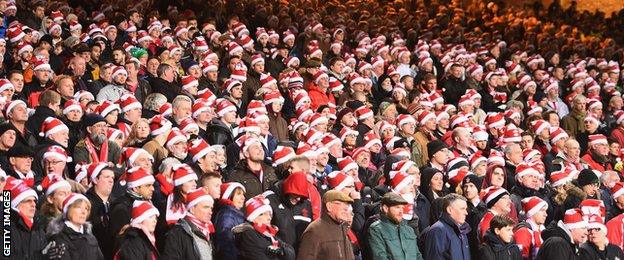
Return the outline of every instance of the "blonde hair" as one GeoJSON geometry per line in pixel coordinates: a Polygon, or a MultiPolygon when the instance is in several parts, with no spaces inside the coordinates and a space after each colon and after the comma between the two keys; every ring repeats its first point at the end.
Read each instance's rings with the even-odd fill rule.
{"type": "Polygon", "coordinates": [[[148,129],[149,127],[149,122],[147,119],[143,118],[139,118],[131,127],[131,129],[130,133],[128,137],[124,142],[123,146],[126,147],[134,145],[134,144],[139,142],[139,140],[137,136],[137,132],[138,126],[140,123],[144,123],[148,125],[148,129]]]}

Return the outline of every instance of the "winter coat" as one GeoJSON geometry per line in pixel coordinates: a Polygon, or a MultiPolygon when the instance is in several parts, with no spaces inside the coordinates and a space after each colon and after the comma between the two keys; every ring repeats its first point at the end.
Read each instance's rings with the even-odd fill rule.
{"type": "MultiPolygon", "coordinates": [[[[290,202],[287,195],[283,194],[282,189],[282,183],[278,183],[271,190],[264,193],[265,197],[269,200],[273,213],[272,224],[279,228],[277,235],[277,237],[294,247],[298,246],[297,242],[301,242],[300,237],[312,221],[312,207],[309,199],[301,200],[298,204],[294,205],[290,202]]],[[[305,189],[302,193],[308,193],[305,189]]]]}
{"type": "Polygon", "coordinates": [[[316,84],[310,84],[310,88],[308,89],[308,93],[309,97],[311,100],[311,109],[315,111],[321,106],[324,105],[328,105],[326,104],[331,103],[335,104],[336,102],[334,97],[332,93],[328,95],[326,91],[321,90],[316,84]]]}
{"type": "MultiPolygon", "coordinates": [[[[200,259],[201,255],[204,254],[212,256],[212,241],[206,240],[202,233],[194,224],[190,223],[184,218],[178,221],[166,235],[164,250],[162,253],[163,259],[178,259],[182,260],[200,259]]],[[[207,259],[213,259],[211,257],[207,259]]]]}
{"type": "Polygon", "coordinates": [[[161,78],[154,78],[150,83],[150,84],[152,88],[152,93],[160,93],[164,95],[167,99],[167,101],[171,103],[175,97],[181,94],[182,90],[177,84],[173,82],[169,82],[161,78]]]}
{"type": "Polygon", "coordinates": [[[491,231],[487,231],[484,238],[484,242],[479,249],[480,253],[479,255],[479,259],[488,260],[503,260],[501,259],[510,260],[521,260],[522,258],[520,251],[518,247],[513,241],[510,243],[506,243],[503,241],[495,234],[491,231]]]}
{"type": "Polygon", "coordinates": [[[109,230],[114,238],[119,238],[119,233],[123,226],[130,223],[133,204],[135,200],[142,200],[138,197],[129,192],[127,192],[122,196],[113,201],[110,210],[110,226],[109,230]]]}
{"type": "Polygon", "coordinates": [[[50,222],[48,226],[47,234],[49,238],[49,242],[56,242],[57,245],[64,244],[66,249],[61,259],[87,259],[92,260],[105,259],[100,249],[97,241],[91,232],[91,224],[87,221],[83,226],[83,233],[79,233],[68,226],[63,218],[57,218],[50,222]]]}
{"type": "Polygon", "coordinates": [[[379,219],[370,226],[368,233],[368,240],[371,252],[375,259],[423,259],[423,258],[417,245],[417,238],[413,229],[403,220],[398,225],[394,223],[385,215],[381,214],[379,219]]]}
{"type": "Polygon", "coordinates": [[[443,96],[446,103],[452,104],[457,106],[460,97],[465,94],[467,87],[468,89],[466,82],[458,78],[450,77],[443,82],[442,87],[443,91],[443,96]]]}
{"type": "Polygon", "coordinates": [[[153,260],[154,258],[159,259],[159,253],[156,247],[153,246],[149,239],[142,230],[134,227],[131,227],[125,231],[124,235],[121,237],[119,250],[117,251],[116,256],[118,260],[153,260]]]}
{"type": "Polygon", "coordinates": [[[617,246],[613,244],[609,243],[606,246],[604,251],[600,252],[596,245],[587,241],[580,246],[580,259],[587,260],[599,260],[597,259],[603,260],[624,259],[624,252],[617,246]]]}
{"type": "MultiPolygon", "coordinates": [[[[89,217],[89,221],[92,226],[92,233],[96,238],[104,255],[108,260],[113,254],[113,245],[114,237],[110,231],[110,204],[106,209],[104,202],[95,192],[93,187],[87,191],[85,195],[91,203],[91,212],[89,217]]],[[[113,199],[109,197],[109,202],[113,200],[113,199]]]]}
{"type": "Polygon", "coordinates": [[[575,110],[571,110],[571,111],[568,115],[564,116],[561,120],[561,128],[562,128],[567,132],[569,136],[577,136],[577,134],[582,133],[586,131],[584,121],[586,114],[584,113],[579,113],[579,112],[575,110]]]}
{"type": "MultiPolygon", "coordinates": [[[[292,246],[276,237],[280,247],[284,252],[284,256],[279,256],[271,253],[268,249],[272,244],[270,239],[257,231],[248,223],[244,223],[234,227],[232,231],[234,235],[236,248],[237,248],[239,253],[237,259],[241,260],[270,260],[274,259],[289,260],[294,260],[296,256],[292,246]]],[[[218,258],[221,259],[235,259],[237,258],[218,258]]]]}
{"type": "Polygon", "coordinates": [[[624,232],[623,234],[624,228],[624,214],[620,214],[615,217],[607,222],[606,224],[607,230],[607,237],[610,243],[615,245],[624,250],[624,232]]]}
{"type": "MultiPolygon", "coordinates": [[[[521,200],[532,196],[536,196],[546,201],[551,206],[550,199],[545,189],[536,190],[525,187],[521,183],[517,182],[515,186],[511,189],[511,193],[510,198],[516,209],[522,209],[522,205],[521,200]]],[[[524,212],[519,213],[518,219],[525,219],[524,212]]],[[[552,212],[551,208],[548,213],[552,212]]]]}
{"type": "MultiPolygon", "coordinates": [[[[84,162],[91,163],[91,157],[87,148],[86,143],[84,139],[77,143],[74,149],[73,160],[76,163],[84,162]]],[[[108,149],[107,162],[111,162],[117,164],[121,155],[121,149],[118,144],[111,140],[107,140],[108,142],[108,149]]],[[[98,152],[99,155],[99,151],[98,152]]]]}
{"type": "Polygon", "coordinates": [[[120,97],[127,93],[130,93],[125,87],[124,85],[119,85],[112,83],[114,84],[111,84],[107,85],[100,90],[96,97],[96,100],[101,103],[107,100],[115,102],[116,101],[120,99],[120,97]]]}
{"type": "Polygon", "coordinates": [[[302,236],[297,257],[298,260],[337,259],[351,260],[354,259],[353,247],[347,235],[348,231],[348,227],[347,223],[339,223],[334,220],[325,212],[323,212],[321,218],[318,219],[312,222],[304,232],[302,236]]]}
{"type": "Polygon", "coordinates": [[[467,260],[471,259],[467,235],[470,230],[468,223],[465,223],[460,226],[444,211],[438,221],[424,231],[424,247],[422,251],[424,252],[424,259],[433,260],[440,260],[444,259],[449,260],[459,260],[463,259],[467,260]]]}
{"type": "Polygon", "coordinates": [[[250,198],[258,195],[269,189],[277,180],[277,177],[274,172],[274,168],[267,166],[269,165],[262,164],[263,176],[262,182],[249,168],[246,160],[241,160],[235,167],[231,173],[227,177],[227,182],[240,182],[245,188],[246,192],[245,196],[250,198]]]}
{"type": "Polygon", "coordinates": [[[41,252],[47,244],[46,234],[45,233],[43,220],[40,216],[36,215],[34,219],[31,229],[28,229],[22,217],[15,211],[11,209],[10,218],[10,225],[11,251],[10,250],[11,257],[7,259],[33,260],[36,259],[48,259],[41,252]]]}
{"type": "Polygon", "coordinates": [[[25,133],[21,133],[10,121],[9,123],[13,129],[16,129],[16,135],[15,146],[20,145],[27,147],[36,147],[38,143],[36,136],[39,133],[40,129],[36,132],[34,133],[30,131],[26,126],[24,129],[25,133]]]}
{"type": "Polygon", "coordinates": [[[208,125],[206,130],[207,136],[206,141],[211,145],[219,144],[226,146],[230,145],[234,140],[233,138],[232,127],[226,126],[222,121],[215,117],[208,125]]]}
{"type": "Polygon", "coordinates": [[[288,123],[281,114],[269,113],[268,114],[270,120],[269,123],[269,130],[272,136],[276,137],[278,141],[278,142],[287,141],[289,140],[289,134],[288,123]]]}
{"type": "Polygon", "coordinates": [[[572,242],[572,239],[564,229],[564,225],[561,220],[556,222],[554,220],[542,233],[542,238],[544,241],[538,252],[536,260],[570,259],[579,259],[578,246],[572,242]]]}
{"type": "Polygon", "coordinates": [[[214,245],[216,251],[215,255],[217,259],[237,259],[238,253],[235,244],[234,235],[232,228],[245,222],[244,213],[240,210],[231,205],[222,205],[216,213],[213,223],[216,229],[214,245]]]}

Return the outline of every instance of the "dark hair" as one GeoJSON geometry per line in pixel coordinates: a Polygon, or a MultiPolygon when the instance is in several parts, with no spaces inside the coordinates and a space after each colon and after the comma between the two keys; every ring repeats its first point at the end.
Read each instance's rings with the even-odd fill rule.
{"type": "Polygon", "coordinates": [[[513,220],[509,217],[505,215],[497,215],[491,220],[490,225],[490,231],[493,232],[494,232],[495,229],[500,229],[508,226],[512,226],[515,224],[513,220]]]}
{"type": "Polygon", "coordinates": [[[167,70],[172,69],[172,66],[168,64],[164,63],[159,64],[159,65],[157,69],[157,76],[162,76],[167,70]]]}
{"type": "Polygon", "coordinates": [[[214,178],[218,178],[221,179],[222,177],[222,176],[216,173],[204,173],[206,174],[201,174],[198,181],[198,186],[204,186],[204,183],[210,179],[214,178]]]}
{"type": "Polygon", "coordinates": [[[344,59],[340,57],[333,57],[335,58],[331,58],[329,61],[329,65],[330,67],[334,65],[335,65],[335,63],[339,61],[343,61],[344,63],[344,59]]]}
{"type": "Polygon", "coordinates": [[[9,79],[14,75],[16,74],[23,75],[23,73],[21,71],[17,70],[12,70],[8,72],[7,75],[7,79],[9,79]]]}

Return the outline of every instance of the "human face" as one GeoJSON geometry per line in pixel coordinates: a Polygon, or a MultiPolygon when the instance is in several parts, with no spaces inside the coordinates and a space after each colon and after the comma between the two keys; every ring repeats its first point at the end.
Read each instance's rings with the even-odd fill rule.
{"type": "Polygon", "coordinates": [[[78,122],[81,120],[82,116],[83,115],[82,110],[78,109],[74,109],[74,110],[69,111],[66,116],[67,116],[67,119],[73,122],[78,122]]]}
{"type": "Polygon", "coordinates": [[[446,148],[443,149],[435,153],[432,157],[433,161],[439,164],[444,165],[448,162],[449,158],[449,150],[446,148]]]}
{"type": "Polygon", "coordinates": [[[183,102],[179,102],[177,106],[173,108],[172,107],[172,112],[174,119],[178,122],[179,122],[183,119],[190,116],[192,112],[192,107],[191,103],[186,101],[181,101],[183,102]]]}
{"type": "Polygon", "coordinates": [[[403,213],[404,205],[396,205],[392,206],[382,205],[382,211],[393,223],[397,224],[402,222],[403,220],[403,213]]]}
{"type": "Polygon", "coordinates": [[[525,135],[521,137],[521,143],[520,143],[523,149],[529,149],[533,147],[534,142],[532,136],[528,135],[525,135]]]}
{"type": "Polygon", "coordinates": [[[62,130],[58,132],[50,135],[49,134],[48,138],[58,143],[62,146],[66,148],[67,148],[69,139],[69,130],[62,130]]]}
{"type": "Polygon", "coordinates": [[[573,100],[573,108],[578,111],[581,112],[585,112],[586,110],[587,101],[584,99],[573,100]]]}
{"type": "Polygon", "coordinates": [[[152,172],[152,168],[153,164],[152,160],[148,155],[144,154],[139,154],[132,164],[132,167],[137,167],[137,166],[149,172],[152,172]]]}
{"type": "Polygon", "coordinates": [[[206,189],[210,196],[214,199],[219,199],[220,197],[220,187],[222,183],[221,179],[217,178],[208,178],[210,179],[204,181],[203,185],[204,189],[206,189]]]}
{"type": "Polygon", "coordinates": [[[452,219],[457,223],[461,225],[461,224],[465,223],[466,219],[466,217],[468,214],[467,209],[467,205],[466,201],[462,200],[457,200],[453,202],[452,202],[447,209],[446,209],[452,219]]]}
{"type": "Polygon", "coordinates": [[[69,221],[76,225],[81,225],[85,224],[88,219],[90,213],[91,207],[91,205],[89,201],[82,199],[81,199],[71,205],[70,206],[67,214],[69,221]]]}
{"type": "Polygon", "coordinates": [[[606,238],[606,231],[603,230],[599,228],[590,228],[592,229],[588,229],[588,241],[594,244],[603,244],[606,238]]]}
{"type": "Polygon", "coordinates": [[[113,171],[109,169],[103,169],[97,177],[94,183],[95,183],[95,189],[105,194],[109,194],[112,190],[113,185],[115,176],[113,171]]]}
{"type": "Polygon", "coordinates": [[[151,58],[147,63],[147,69],[150,74],[155,75],[157,74],[157,69],[160,64],[159,60],[154,58],[151,58]]]}
{"type": "Polygon", "coordinates": [[[567,157],[571,160],[576,160],[579,158],[580,152],[580,148],[579,143],[573,140],[567,140],[564,146],[564,152],[567,157]]]}
{"type": "Polygon", "coordinates": [[[443,177],[442,173],[438,172],[439,173],[434,174],[430,182],[430,186],[432,190],[438,192],[442,190],[443,186],[443,177]]]}
{"type": "Polygon", "coordinates": [[[25,173],[29,172],[31,170],[31,166],[33,159],[32,157],[10,157],[9,159],[10,163],[14,168],[20,172],[25,173]]]}
{"type": "Polygon", "coordinates": [[[15,130],[8,130],[0,136],[0,142],[3,147],[8,148],[12,148],[15,143],[16,138],[16,134],[15,130]]]}
{"type": "Polygon", "coordinates": [[[143,199],[150,200],[152,199],[152,196],[154,191],[154,187],[153,183],[149,183],[151,184],[146,184],[133,188],[136,193],[140,195],[143,199]]]}
{"type": "Polygon", "coordinates": [[[609,153],[609,146],[606,144],[599,144],[597,145],[593,145],[593,149],[599,154],[605,156],[607,156],[609,153]]]}
{"type": "Polygon", "coordinates": [[[119,110],[114,110],[105,116],[106,123],[108,123],[108,125],[115,125],[118,119],[119,110]]]}
{"type": "Polygon", "coordinates": [[[338,75],[341,75],[345,65],[344,61],[336,61],[334,65],[330,66],[331,71],[338,75]]]}
{"type": "Polygon", "coordinates": [[[47,174],[53,174],[51,173],[58,174],[62,174],[66,166],[66,161],[62,161],[55,158],[49,158],[44,160],[44,163],[47,174]]]}
{"type": "Polygon", "coordinates": [[[271,212],[264,212],[254,219],[253,223],[260,225],[269,225],[271,222],[272,216],[271,212]]]}
{"type": "Polygon", "coordinates": [[[478,192],[477,188],[474,183],[465,183],[463,187],[464,197],[466,197],[466,199],[471,200],[477,197],[478,196],[478,192]]]}
{"type": "Polygon", "coordinates": [[[197,218],[201,221],[207,223],[211,220],[213,208],[213,202],[211,201],[203,201],[192,207],[189,211],[197,218]]]}
{"type": "Polygon", "coordinates": [[[524,187],[535,190],[539,189],[539,185],[540,185],[538,176],[537,176],[534,174],[530,174],[523,176],[520,178],[520,182],[524,187]]]}
{"type": "Polygon", "coordinates": [[[248,159],[254,162],[260,162],[264,160],[264,155],[265,157],[264,150],[259,142],[256,142],[249,147],[247,152],[248,152],[248,159]]]}
{"type": "Polygon", "coordinates": [[[149,217],[142,222],[141,221],[141,226],[145,227],[149,232],[154,232],[156,227],[157,221],[158,219],[156,215],[153,215],[149,217]]]}
{"type": "Polygon", "coordinates": [[[328,214],[336,221],[342,223],[348,222],[351,218],[349,208],[350,208],[350,204],[340,201],[332,201],[334,202],[330,202],[326,203],[326,206],[328,214]]]}
{"type": "Polygon", "coordinates": [[[523,160],[522,155],[522,151],[520,146],[518,145],[514,145],[514,147],[510,150],[508,154],[506,154],[507,159],[514,164],[518,164],[522,162],[523,160]]]}
{"type": "Polygon", "coordinates": [[[587,240],[587,229],[585,228],[577,228],[575,229],[571,229],[570,231],[574,244],[579,245],[586,242],[587,240]]]}
{"type": "Polygon", "coordinates": [[[63,206],[63,202],[66,198],[68,196],[71,194],[71,188],[65,187],[61,187],[57,189],[51,194],[46,198],[48,202],[52,204],[57,210],[62,211],[63,206]]]}
{"type": "Polygon", "coordinates": [[[582,188],[582,190],[586,193],[588,197],[594,197],[596,194],[599,188],[599,184],[597,183],[590,183],[592,184],[584,185],[582,188]]]}
{"type": "Polygon", "coordinates": [[[415,124],[411,123],[406,123],[401,126],[401,130],[404,134],[409,135],[413,135],[415,132],[415,124]]]}
{"type": "Polygon", "coordinates": [[[24,82],[24,78],[22,74],[16,73],[12,73],[9,79],[9,80],[14,86],[15,87],[15,91],[20,92],[23,90],[24,82]]]}
{"type": "Polygon", "coordinates": [[[545,223],[547,215],[547,207],[542,207],[540,210],[531,217],[535,223],[539,225],[543,225],[545,223]]]}
{"type": "Polygon", "coordinates": [[[234,205],[237,209],[241,209],[244,205],[245,201],[245,196],[243,190],[239,188],[237,188],[234,192],[234,194],[232,198],[232,201],[234,205]]]}
{"type": "Polygon", "coordinates": [[[192,190],[195,190],[197,188],[197,184],[195,180],[192,180],[182,184],[181,188],[182,192],[186,194],[187,193],[192,190]]]}
{"type": "Polygon", "coordinates": [[[502,186],[504,183],[505,178],[504,171],[502,168],[498,167],[493,170],[490,181],[492,186],[497,187],[502,187],[502,186]]]}
{"type": "Polygon", "coordinates": [[[36,201],[37,203],[36,197],[32,196],[28,197],[21,202],[17,205],[17,209],[20,213],[29,218],[34,218],[36,210],[36,201]]]}
{"type": "Polygon", "coordinates": [[[502,240],[506,243],[510,243],[512,240],[514,232],[513,231],[513,226],[510,225],[510,226],[503,227],[499,229],[498,228],[494,230],[496,235],[502,240]]]}
{"type": "Polygon", "coordinates": [[[493,206],[498,212],[505,214],[509,213],[511,208],[511,200],[509,195],[505,195],[499,199],[493,206]]]}

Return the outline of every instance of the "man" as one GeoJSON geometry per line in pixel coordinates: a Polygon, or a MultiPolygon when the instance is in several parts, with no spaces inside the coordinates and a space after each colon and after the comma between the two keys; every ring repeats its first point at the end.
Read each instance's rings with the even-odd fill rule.
{"type": "Polygon", "coordinates": [[[38,167],[42,166],[41,165],[43,154],[44,154],[48,147],[55,145],[59,146],[65,149],[69,148],[68,147],[69,141],[69,129],[63,122],[58,119],[53,117],[48,117],[43,123],[41,127],[42,132],[39,132],[39,135],[44,138],[35,149],[35,158],[39,163],[34,164],[38,167]]]}
{"type": "MultiPolygon", "coordinates": [[[[70,61],[68,67],[70,70],[68,74],[72,75],[75,82],[78,90],[83,90],[88,91],[93,88],[90,85],[92,81],[91,74],[87,72],[87,68],[86,64],[87,62],[84,57],[78,56],[74,56],[70,61]]],[[[83,49],[79,49],[80,52],[85,52],[89,55],[89,48],[85,45],[83,49]]]]}
{"type": "Polygon", "coordinates": [[[571,208],[566,211],[563,219],[556,222],[554,221],[543,231],[541,236],[544,241],[537,254],[537,260],[568,259],[577,259],[579,256],[579,246],[587,240],[587,221],[583,219],[582,211],[577,208],[571,208]]]}
{"type": "Polygon", "coordinates": [[[56,92],[51,90],[47,90],[42,93],[39,97],[39,105],[35,108],[35,112],[28,119],[26,123],[26,128],[32,133],[37,133],[39,132],[44,121],[49,117],[56,117],[58,111],[61,111],[61,95],[56,92]]]}
{"type": "Polygon", "coordinates": [[[571,136],[577,136],[577,134],[585,132],[585,127],[584,120],[587,112],[586,108],[587,104],[587,98],[582,95],[577,95],[573,100],[572,108],[569,114],[568,114],[561,119],[561,127],[571,136]]]}
{"type": "Polygon", "coordinates": [[[234,139],[233,132],[234,127],[235,129],[235,122],[237,121],[236,106],[228,100],[222,99],[218,101],[216,110],[217,118],[213,118],[208,125],[206,129],[206,140],[209,144],[213,145],[217,144],[227,146],[233,143],[234,139]]]}
{"type": "Polygon", "coordinates": [[[507,175],[507,183],[508,187],[513,187],[516,182],[515,178],[516,172],[516,168],[519,164],[523,162],[522,151],[521,146],[517,143],[511,143],[504,146],[505,163],[505,167],[507,175]]]}
{"type": "Polygon", "coordinates": [[[53,85],[52,78],[52,69],[48,63],[40,60],[36,60],[33,65],[34,75],[31,82],[25,85],[23,92],[26,97],[30,97],[30,94],[43,91],[49,88],[53,85]]]}
{"type": "Polygon", "coordinates": [[[520,249],[523,259],[534,259],[537,255],[537,253],[543,241],[541,237],[541,232],[544,228],[544,224],[546,220],[548,206],[547,202],[538,197],[534,196],[532,197],[528,197],[522,200],[522,208],[524,212],[525,220],[517,225],[514,229],[514,238],[520,249]]]}
{"type": "Polygon", "coordinates": [[[47,243],[43,220],[37,212],[36,207],[38,197],[35,191],[23,183],[18,180],[13,180],[12,183],[7,183],[4,189],[11,191],[10,211],[11,243],[10,254],[10,258],[15,259],[44,259],[50,257],[50,255],[44,256],[43,250],[47,243]]]}
{"type": "Polygon", "coordinates": [[[349,228],[348,223],[352,217],[349,210],[350,204],[354,200],[338,190],[330,190],[323,195],[323,208],[321,218],[314,221],[308,226],[302,235],[297,259],[304,260],[311,259],[318,259],[322,256],[328,259],[354,259],[354,255],[352,246],[347,234],[349,228]]]}
{"type": "Polygon", "coordinates": [[[174,98],[172,105],[172,116],[170,120],[173,124],[174,127],[179,125],[183,119],[191,116],[192,112],[192,100],[187,96],[183,95],[179,95],[174,98]]]}
{"type": "Polygon", "coordinates": [[[148,81],[145,80],[138,77],[139,70],[141,69],[140,63],[135,59],[131,59],[125,62],[125,67],[128,75],[126,84],[131,93],[134,93],[135,97],[142,103],[144,103],[145,99],[152,93],[152,89],[148,81]]]}
{"type": "Polygon", "coordinates": [[[423,231],[425,246],[423,250],[424,254],[424,259],[431,259],[435,260],[440,259],[455,260],[464,259],[468,260],[471,259],[467,235],[470,230],[469,224],[466,222],[467,210],[467,202],[462,196],[455,194],[449,194],[443,198],[443,203],[442,205],[444,210],[439,220],[431,226],[423,231]]]}
{"type": "Polygon", "coordinates": [[[380,219],[371,224],[368,233],[368,240],[371,251],[375,259],[423,259],[423,258],[417,245],[416,236],[413,229],[407,225],[407,223],[403,218],[403,207],[408,204],[401,196],[393,192],[388,192],[381,198],[381,210],[380,219]]]}
{"type": "Polygon", "coordinates": [[[581,163],[580,156],[580,147],[579,142],[573,139],[569,139],[565,141],[563,150],[558,152],[555,159],[552,162],[554,171],[558,171],[563,169],[569,167],[575,170],[580,171],[585,168],[585,164],[581,163]]]}
{"type": "MultiPolygon", "coordinates": [[[[543,188],[542,190],[541,187],[540,179],[541,174],[534,167],[526,163],[522,163],[518,165],[516,173],[516,184],[511,190],[511,194],[510,198],[516,209],[522,209],[522,200],[529,197],[536,196],[548,202],[548,196],[543,188]]],[[[519,219],[524,219],[523,213],[519,213],[519,219]]]]}
{"type": "Polygon", "coordinates": [[[112,168],[107,167],[106,163],[99,162],[101,163],[93,163],[85,166],[90,180],[89,180],[92,185],[85,194],[91,203],[91,213],[89,216],[89,221],[93,226],[93,234],[96,238],[101,248],[105,258],[112,257],[113,253],[113,246],[114,236],[109,232],[110,224],[110,217],[111,203],[116,198],[112,198],[111,196],[115,175],[112,168]]]}
{"type": "Polygon", "coordinates": [[[34,172],[32,169],[32,165],[34,154],[31,148],[26,146],[18,145],[14,145],[7,153],[9,164],[3,167],[8,175],[12,176],[17,179],[22,181],[29,187],[33,188],[39,185],[45,176],[40,172],[34,172]]]}
{"type": "Polygon", "coordinates": [[[449,160],[449,154],[450,154],[447,144],[440,140],[435,140],[427,143],[427,152],[429,156],[429,163],[424,166],[431,167],[436,169],[440,171],[444,171],[447,163],[449,160]]]}
{"type": "Polygon", "coordinates": [[[256,54],[251,56],[251,60],[250,64],[252,68],[248,70],[247,77],[245,81],[242,85],[244,91],[242,97],[243,104],[247,104],[255,97],[256,93],[261,86],[261,76],[265,71],[265,60],[261,54],[256,54]]]}
{"type": "Polygon", "coordinates": [[[463,127],[456,127],[452,132],[451,137],[453,141],[454,145],[451,149],[455,157],[460,156],[467,158],[474,153],[472,146],[473,144],[473,139],[471,134],[469,130],[463,127]]]}
{"type": "Polygon", "coordinates": [[[277,177],[274,172],[273,168],[264,163],[264,150],[261,142],[256,137],[248,137],[243,142],[241,150],[244,160],[240,160],[233,170],[233,172],[227,176],[227,182],[240,182],[245,188],[247,197],[254,197],[262,193],[267,190],[277,181],[277,177]]]}
{"type": "Polygon", "coordinates": [[[118,238],[120,233],[124,226],[130,223],[132,206],[135,201],[150,201],[154,192],[154,177],[143,169],[139,167],[135,167],[128,170],[125,174],[126,187],[127,193],[113,201],[110,210],[110,225],[109,229],[113,237],[118,238]]]}
{"type": "Polygon", "coordinates": [[[418,115],[418,130],[413,136],[415,141],[413,145],[413,157],[419,167],[428,164],[430,155],[428,152],[428,144],[436,139],[433,134],[436,129],[436,117],[434,113],[426,111],[421,111],[418,115]]]}
{"type": "Polygon", "coordinates": [[[158,78],[153,79],[151,83],[153,93],[161,93],[167,97],[168,102],[173,102],[174,98],[178,95],[182,93],[181,88],[174,82],[176,78],[176,74],[174,68],[168,64],[163,63],[158,66],[157,74],[158,78]]]}
{"type": "Polygon", "coordinates": [[[481,242],[485,234],[490,228],[490,222],[494,216],[499,215],[508,215],[511,211],[511,202],[509,194],[504,188],[491,186],[486,189],[482,191],[481,198],[485,203],[489,210],[485,213],[478,226],[479,238],[481,242]]]}
{"type": "Polygon", "coordinates": [[[196,173],[201,176],[202,175],[210,173],[214,173],[217,167],[214,159],[216,155],[215,151],[204,139],[198,138],[189,142],[189,152],[192,158],[192,162],[191,166],[196,173]]]}
{"type": "Polygon", "coordinates": [[[354,111],[358,120],[358,124],[355,130],[359,132],[356,141],[357,147],[362,147],[364,144],[364,136],[371,130],[372,130],[375,124],[375,120],[373,111],[369,108],[365,106],[361,106],[354,111]]]}
{"type": "MultiPolygon", "coordinates": [[[[5,114],[5,118],[8,119],[10,127],[16,130],[16,138],[15,145],[19,145],[27,147],[34,147],[37,145],[37,141],[35,137],[32,132],[27,129],[26,124],[29,119],[26,102],[19,100],[14,100],[6,106],[5,114]]],[[[38,133],[40,129],[37,129],[35,133],[38,133]]]]}
{"type": "Polygon", "coordinates": [[[583,162],[587,163],[589,168],[603,172],[608,170],[612,170],[613,166],[608,157],[609,153],[609,145],[606,136],[599,134],[595,134],[588,137],[588,143],[590,148],[585,155],[581,158],[583,162]]]}
{"type": "Polygon", "coordinates": [[[180,219],[171,229],[166,235],[165,246],[162,255],[164,259],[213,259],[213,243],[209,237],[213,231],[211,220],[214,204],[213,198],[209,195],[205,189],[200,188],[189,192],[184,200],[187,213],[185,217],[180,219]]]}
{"type": "Polygon", "coordinates": [[[106,134],[108,127],[104,118],[97,114],[90,114],[85,116],[84,120],[86,129],[87,136],[75,145],[73,157],[76,163],[85,162],[89,163],[96,162],[105,162],[112,167],[119,162],[121,152],[121,148],[113,141],[107,139],[106,134]]]}
{"type": "Polygon", "coordinates": [[[463,69],[460,64],[454,63],[450,69],[450,73],[447,79],[442,86],[445,90],[443,93],[444,100],[448,103],[457,106],[458,102],[461,95],[465,94],[466,90],[467,90],[467,86],[465,82],[462,78],[463,69]]]}
{"type": "Polygon", "coordinates": [[[132,125],[142,116],[142,106],[140,102],[136,99],[134,95],[130,94],[125,95],[121,96],[119,101],[122,114],[123,115],[119,116],[116,124],[116,128],[120,130],[126,138],[130,135],[132,125]]]}

